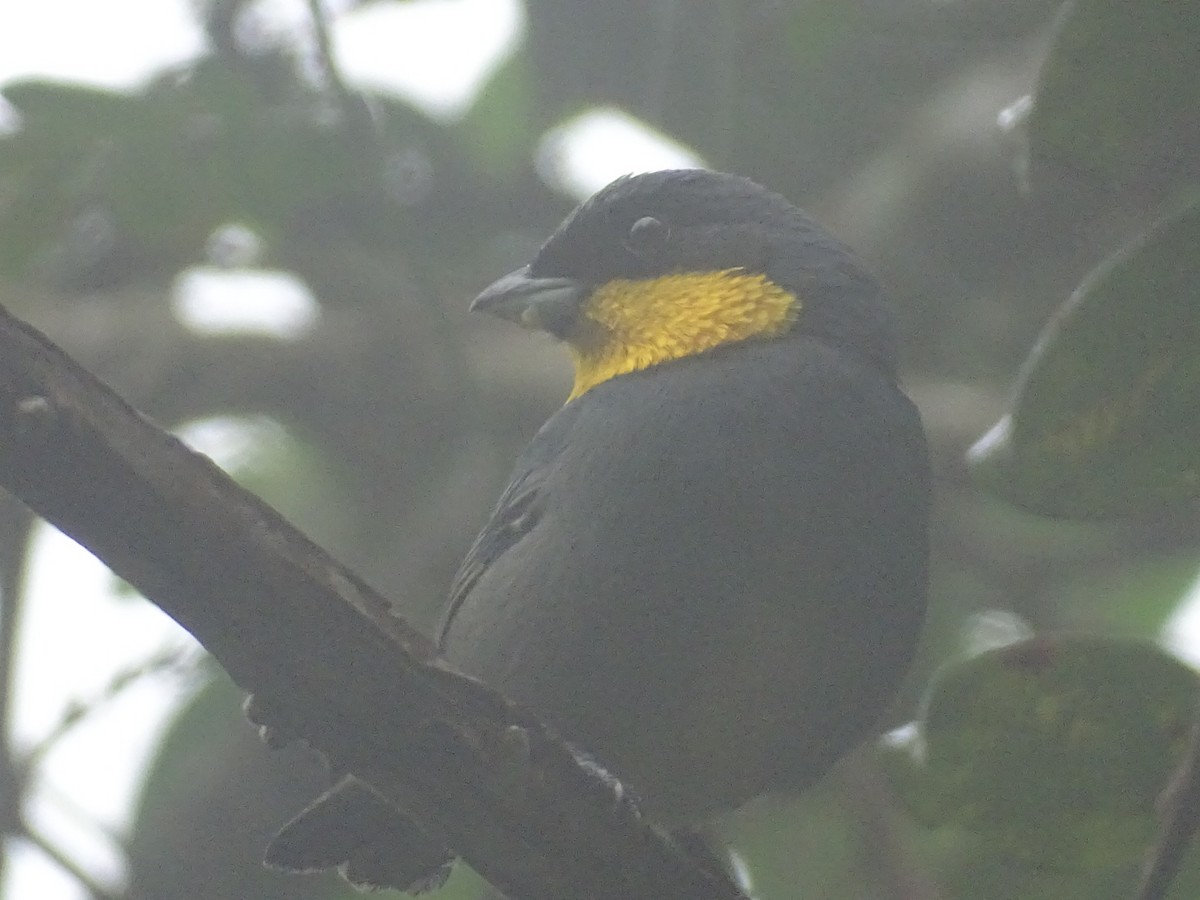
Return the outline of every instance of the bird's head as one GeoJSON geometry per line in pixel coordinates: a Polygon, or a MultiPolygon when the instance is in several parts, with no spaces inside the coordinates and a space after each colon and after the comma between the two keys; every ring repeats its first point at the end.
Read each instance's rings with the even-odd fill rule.
{"type": "Polygon", "coordinates": [[[861,354],[890,374],[895,370],[895,327],[876,283],[848,249],[785,199],[742,177],[697,169],[664,171],[620,178],[573,210],[529,264],[491,284],[471,306],[552,334],[569,344],[575,363],[574,397],[613,377],[745,341],[779,338],[794,333],[812,335],[861,354]]]}

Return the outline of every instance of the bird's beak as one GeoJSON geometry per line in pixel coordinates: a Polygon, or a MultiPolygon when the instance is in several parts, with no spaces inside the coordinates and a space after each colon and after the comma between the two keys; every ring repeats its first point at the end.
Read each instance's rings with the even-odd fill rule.
{"type": "Polygon", "coordinates": [[[482,311],[533,329],[544,330],[561,337],[567,333],[577,317],[580,306],[589,292],[589,288],[581,282],[568,278],[532,277],[527,266],[508,274],[494,282],[475,298],[470,307],[470,311],[482,311]]]}

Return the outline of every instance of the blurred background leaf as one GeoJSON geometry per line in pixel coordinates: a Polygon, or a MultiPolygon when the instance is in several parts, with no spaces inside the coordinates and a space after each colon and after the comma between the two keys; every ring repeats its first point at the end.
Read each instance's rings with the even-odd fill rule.
{"type": "Polygon", "coordinates": [[[894,735],[884,759],[907,807],[927,826],[965,831],[981,839],[988,852],[1032,873],[1047,872],[1059,878],[1103,872],[1131,890],[1145,851],[1157,833],[1156,801],[1186,749],[1199,685],[1194,671],[1149,643],[1102,638],[1039,637],[1002,647],[945,667],[930,686],[917,721],[894,735]]]}
{"type": "Polygon", "coordinates": [[[1089,277],[1045,329],[1023,371],[1011,412],[971,453],[978,473],[996,492],[1029,510],[1047,515],[1093,517],[1151,512],[1196,498],[1200,490],[1200,317],[1196,314],[1200,285],[1200,206],[1196,206],[1155,228],[1138,244],[1114,256],[1089,277]]]}
{"type": "Polygon", "coordinates": [[[1200,153],[1200,96],[1195,89],[1196,49],[1200,44],[1200,16],[1192,5],[1162,0],[1131,4],[1113,0],[1074,0],[1065,7],[1039,78],[1029,126],[1029,162],[1035,179],[1041,167],[1059,167],[1109,185],[1141,182],[1141,189],[1194,184],[1200,153]]]}

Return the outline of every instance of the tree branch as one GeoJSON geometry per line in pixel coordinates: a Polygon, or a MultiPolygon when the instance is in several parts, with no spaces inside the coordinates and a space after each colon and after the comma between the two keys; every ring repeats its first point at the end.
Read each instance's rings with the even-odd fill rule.
{"type": "Polygon", "coordinates": [[[1139,900],[1162,900],[1167,894],[1183,863],[1186,851],[1200,827],[1200,704],[1191,731],[1187,750],[1172,781],[1159,802],[1162,809],[1160,834],[1156,843],[1148,855],[1135,897],[1139,900]]]}
{"type": "Polygon", "coordinates": [[[24,584],[33,520],[28,511],[11,497],[0,497],[0,617],[0,881],[4,876],[8,863],[7,837],[24,834],[23,810],[27,784],[24,776],[28,769],[15,756],[14,730],[12,718],[17,646],[22,612],[26,598],[24,584]]]}
{"type": "Polygon", "coordinates": [[[123,900],[124,895],[107,887],[93,877],[84,867],[79,864],[53,842],[26,824],[24,830],[20,837],[27,841],[78,883],[90,896],[94,900],[123,900]]]}
{"type": "Polygon", "coordinates": [[[392,605],[204,458],[145,419],[39,333],[0,310],[0,484],[91,551],[189,630],[257,701],[258,720],[284,736],[303,738],[326,755],[336,769],[354,773],[515,899],[732,900],[741,896],[731,884],[696,864],[647,825],[612,782],[583,767],[567,747],[532,716],[484,686],[442,666],[429,642],[396,615],[392,605]]]}

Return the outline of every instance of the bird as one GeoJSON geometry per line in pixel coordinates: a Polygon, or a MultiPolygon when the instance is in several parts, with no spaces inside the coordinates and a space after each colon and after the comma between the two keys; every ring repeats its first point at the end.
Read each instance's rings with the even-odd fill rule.
{"type": "MultiPolygon", "coordinates": [[[[703,169],[676,169],[621,177],[573,210],[527,264],[489,285],[471,307],[551,336],[567,346],[575,374],[570,396],[533,437],[453,582],[436,638],[445,661],[543,716],[570,744],[632,789],[646,817],[667,829],[688,829],[765,794],[803,791],[876,728],[915,652],[926,611],[931,491],[927,447],[919,412],[898,383],[898,325],[879,284],[850,249],[785,198],[744,177],[703,169]]],[[[337,866],[353,881],[403,889],[415,886],[411,867],[389,868],[389,845],[421,838],[363,784],[349,778],[286,826],[268,850],[268,864],[297,871],[337,866]]]]}

